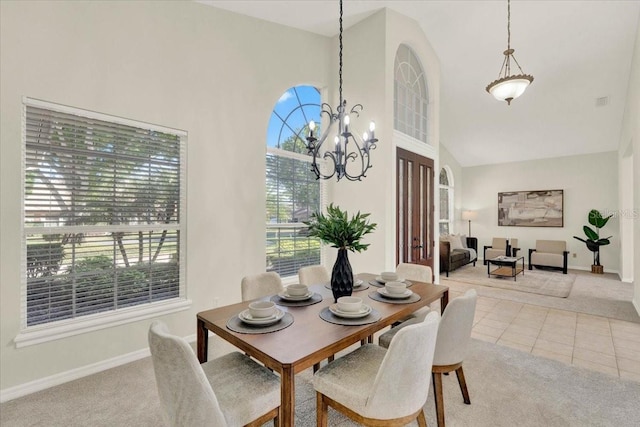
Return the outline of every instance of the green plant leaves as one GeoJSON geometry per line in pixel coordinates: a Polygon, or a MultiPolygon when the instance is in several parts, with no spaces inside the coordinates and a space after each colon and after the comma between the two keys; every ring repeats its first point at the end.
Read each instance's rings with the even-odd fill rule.
{"type": "Polygon", "coordinates": [[[589,212],[588,220],[590,224],[594,226],[598,229],[604,227],[607,223],[609,219],[614,215],[612,214],[610,215],[605,218],[602,217],[601,213],[597,210],[594,209],[589,212]]]}
{"type": "Polygon", "coordinates": [[[588,239],[594,241],[598,240],[599,237],[597,232],[592,229],[588,226],[584,225],[583,228],[584,232],[588,239]]]}
{"type": "Polygon", "coordinates": [[[369,244],[360,243],[363,236],[374,231],[377,225],[369,222],[368,218],[371,214],[367,213],[362,214],[358,211],[350,220],[347,212],[342,210],[337,206],[330,204],[327,208],[327,215],[317,211],[311,215],[311,220],[303,223],[309,227],[309,236],[316,237],[335,248],[344,248],[356,252],[360,252],[367,249],[369,244]]]}

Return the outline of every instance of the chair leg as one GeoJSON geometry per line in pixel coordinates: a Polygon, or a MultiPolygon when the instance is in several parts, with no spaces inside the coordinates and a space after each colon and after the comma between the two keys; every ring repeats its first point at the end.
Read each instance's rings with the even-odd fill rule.
{"type": "Polygon", "coordinates": [[[424,410],[421,410],[419,414],[417,419],[418,425],[420,427],[427,427],[427,422],[424,414],[424,410]]]}
{"type": "Polygon", "coordinates": [[[442,378],[441,373],[433,372],[432,376],[434,391],[434,397],[436,409],[437,419],[437,423],[438,427],[445,427],[444,408],[443,390],[442,383],[442,378]]]}
{"type": "Polygon", "coordinates": [[[316,391],[317,405],[317,427],[327,427],[327,417],[328,407],[326,403],[323,398],[322,394],[316,391]]]}
{"type": "Polygon", "coordinates": [[[470,400],[468,391],[464,375],[462,366],[460,366],[457,370],[456,368],[456,373],[465,404],[470,404],[470,400]]]}
{"type": "Polygon", "coordinates": [[[317,363],[313,365],[313,373],[315,373],[319,370],[320,366],[320,363],[317,363]]]}

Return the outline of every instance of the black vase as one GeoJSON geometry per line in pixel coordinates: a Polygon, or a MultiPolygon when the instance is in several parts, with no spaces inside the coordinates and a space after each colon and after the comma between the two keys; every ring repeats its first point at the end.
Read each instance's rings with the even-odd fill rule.
{"type": "Polygon", "coordinates": [[[337,299],[343,296],[351,296],[353,289],[353,275],[350,263],[349,262],[347,253],[347,249],[339,248],[337,258],[332,271],[331,282],[331,289],[336,303],[337,299]]]}

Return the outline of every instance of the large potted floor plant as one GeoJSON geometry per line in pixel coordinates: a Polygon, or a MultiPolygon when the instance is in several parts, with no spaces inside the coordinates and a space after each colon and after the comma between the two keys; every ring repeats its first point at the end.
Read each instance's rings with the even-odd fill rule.
{"type": "Polygon", "coordinates": [[[310,221],[304,223],[309,226],[309,236],[318,238],[324,243],[329,244],[333,247],[338,249],[337,259],[332,270],[331,281],[331,287],[335,301],[340,297],[351,295],[353,288],[353,274],[348,258],[347,251],[360,252],[367,249],[369,245],[361,243],[362,237],[374,231],[377,224],[368,222],[369,213],[358,213],[349,218],[348,213],[330,203],[326,215],[320,212],[312,213],[310,221]]]}
{"type": "Polygon", "coordinates": [[[593,252],[594,261],[591,269],[592,273],[601,274],[603,273],[603,267],[600,263],[600,257],[599,255],[600,247],[610,244],[610,239],[612,236],[605,238],[600,238],[600,228],[604,227],[613,215],[603,217],[599,211],[594,209],[589,212],[588,218],[589,224],[595,227],[595,230],[586,225],[582,227],[587,238],[587,240],[576,236],[572,236],[576,239],[584,242],[589,250],[593,252]]]}

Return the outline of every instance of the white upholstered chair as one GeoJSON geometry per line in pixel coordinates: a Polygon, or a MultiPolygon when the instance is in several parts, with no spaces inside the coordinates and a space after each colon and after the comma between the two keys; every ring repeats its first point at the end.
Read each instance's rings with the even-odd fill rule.
{"type": "Polygon", "coordinates": [[[324,266],[320,265],[313,265],[300,268],[298,274],[300,284],[309,286],[317,284],[326,284],[330,282],[331,278],[329,273],[324,266]]]}
{"type": "MultiPolygon", "coordinates": [[[[475,290],[471,289],[462,296],[453,299],[447,306],[443,314],[439,327],[432,369],[432,377],[434,388],[437,418],[439,427],[444,427],[444,407],[442,385],[442,374],[456,371],[464,402],[470,405],[470,400],[462,367],[462,363],[466,355],[475,313],[477,294],[475,290]]],[[[417,324],[418,319],[412,319],[392,329],[379,337],[379,346],[389,347],[403,328],[417,324]]]]}
{"type": "Polygon", "coordinates": [[[484,265],[486,265],[488,260],[495,258],[499,256],[503,256],[512,255],[507,253],[508,239],[504,238],[492,238],[492,246],[484,246],[484,252],[483,257],[484,261],[484,265]]]}
{"type": "Polygon", "coordinates": [[[536,240],[536,249],[529,249],[529,270],[531,270],[533,266],[561,270],[563,274],[567,274],[568,266],[568,252],[566,249],[566,242],[558,240],[536,240]]]}
{"type": "Polygon", "coordinates": [[[229,427],[244,426],[260,426],[272,418],[275,426],[279,426],[280,392],[280,382],[277,376],[248,357],[237,352],[231,353],[200,365],[191,347],[184,339],[170,334],[165,324],[155,320],[149,328],[148,338],[159,395],[166,419],[172,427],[188,427],[215,426],[229,427]]]}
{"type": "Polygon", "coordinates": [[[325,366],[314,375],[313,382],[317,397],[317,427],[327,427],[327,407],[331,406],[361,424],[368,426],[403,426],[417,418],[419,426],[426,426],[423,408],[428,396],[429,388],[429,378],[440,317],[437,312],[431,312],[422,322],[403,328],[397,335],[388,350],[372,344],[365,345],[325,366]]]}
{"type": "Polygon", "coordinates": [[[243,277],[241,283],[242,301],[246,301],[277,294],[284,290],[281,279],[278,273],[274,272],[266,272],[243,277]]]}
{"type": "MultiPolygon", "coordinates": [[[[396,268],[396,272],[399,276],[409,280],[417,281],[427,283],[433,283],[433,277],[431,268],[429,266],[409,263],[399,263],[396,268]]],[[[430,306],[425,306],[412,313],[406,320],[413,318],[417,318],[421,320],[427,315],[430,310],[430,306]]]]}

